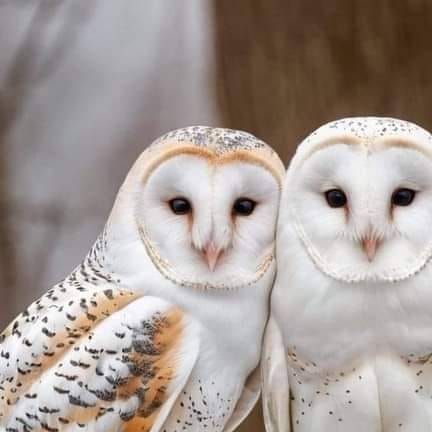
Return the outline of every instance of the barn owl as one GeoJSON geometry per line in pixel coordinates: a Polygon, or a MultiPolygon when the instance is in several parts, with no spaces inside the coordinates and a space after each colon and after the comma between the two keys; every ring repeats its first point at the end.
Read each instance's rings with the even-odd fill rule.
{"type": "Polygon", "coordinates": [[[367,117],[342,119],[322,126],[303,141],[290,164],[281,197],[276,249],[278,272],[271,298],[271,316],[266,330],[263,354],[263,393],[267,431],[322,432],[424,432],[432,430],[432,273],[432,137],[427,131],[409,122],[388,118],[367,117]]]}
{"type": "Polygon", "coordinates": [[[274,247],[275,226],[284,171],[279,156],[264,142],[245,132],[209,127],[190,127],[171,132],[158,139],[144,151],[132,168],[120,190],[104,230],[80,266],[17,317],[0,337],[0,428],[6,431],[150,431],[154,432],[195,431],[232,431],[253,406],[259,394],[259,376],[256,372],[268,307],[268,297],[275,270],[274,247]]]}

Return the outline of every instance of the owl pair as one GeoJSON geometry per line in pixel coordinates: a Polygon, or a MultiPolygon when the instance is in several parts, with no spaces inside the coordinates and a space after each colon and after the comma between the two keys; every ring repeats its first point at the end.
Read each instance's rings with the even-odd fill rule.
{"type": "Polygon", "coordinates": [[[392,119],[356,118],[329,123],[308,137],[297,151],[286,177],[279,157],[264,143],[245,132],[196,126],[171,132],[154,142],[135,163],[122,186],[104,231],[80,266],[15,319],[0,338],[0,431],[72,431],[233,432],[253,407],[262,387],[267,431],[430,431],[432,427],[430,348],[432,344],[428,262],[432,253],[432,171],[430,167],[431,135],[413,124],[392,119]],[[278,262],[278,269],[268,321],[268,302],[278,262]]]}

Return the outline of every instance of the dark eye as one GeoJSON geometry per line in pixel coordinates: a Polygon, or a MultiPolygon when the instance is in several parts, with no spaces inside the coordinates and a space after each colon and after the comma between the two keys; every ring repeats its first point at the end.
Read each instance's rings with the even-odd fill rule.
{"type": "Polygon", "coordinates": [[[256,202],[250,199],[244,198],[238,198],[234,203],[233,208],[233,212],[236,214],[244,216],[248,216],[249,215],[253,212],[256,205],[256,202]]]}
{"type": "Polygon", "coordinates": [[[395,190],[392,195],[391,201],[392,205],[399,206],[407,206],[411,204],[415,197],[416,192],[414,190],[406,188],[401,188],[395,190]]]}
{"type": "Polygon", "coordinates": [[[183,198],[175,198],[169,201],[169,205],[174,214],[181,215],[186,214],[190,212],[192,208],[190,203],[187,199],[183,198]]]}
{"type": "Polygon", "coordinates": [[[347,198],[345,194],[342,190],[338,189],[332,189],[325,192],[325,195],[328,205],[333,208],[337,208],[345,206],[347,202],[347,198]]]}

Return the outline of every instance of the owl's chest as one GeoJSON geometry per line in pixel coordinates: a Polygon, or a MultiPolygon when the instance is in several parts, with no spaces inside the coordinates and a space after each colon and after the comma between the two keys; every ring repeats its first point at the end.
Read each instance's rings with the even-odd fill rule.
{"type": "Polygon", "coordinates": [[[348,363],[339,368],[324,372],[319,370],[318,366],[311,363],[303,363],[291,355],[288,356],[289,366],[289,379],[291,399],[291,408],[293,428],[294,432],[313,431],[385,432],[396,431],[423,432],[432,430],[432,360],[428,357],[421,358],[403,357],[386,353],[366,357],[360,361],[348,363]]]}
{"type": "Polygon", "coordinates": [[[164,425],[163,430],[167,432],[191,431],[198,432],[203,432],[207,431],[218,432],[222,431],[226,423],[230,417],[243,388],[243,381],[231,371],[220,367],[219,370],[209,375],[203,375],[199,370],[194,370],[187,384],[179,395],[170,415],[164,425]]]}
{"type": "Polygon", "coordinates": [[[260,353],[260,345],[268,313],[267,296],[270,274],[262,280],[262,284],[257,284],[246,289],[231,291],[199,291],[185,288],[163,281],[163,288],[158,287],[151,295],[159,296],[179,307],[196,321],[201,328],[200,345],[201,357],[205,357],[209,367],[208,374],[212,368],[216,370],[220,368],[221,362],[230,362],[241,368],[245,367],[243,360],[248,363],[246,369],[256,366],[260,353]]]}

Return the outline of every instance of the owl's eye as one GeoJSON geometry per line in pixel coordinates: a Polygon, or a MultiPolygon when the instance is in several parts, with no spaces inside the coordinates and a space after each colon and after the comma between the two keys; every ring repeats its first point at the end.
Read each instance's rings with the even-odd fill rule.
{"type": "Polygon", "coordinates": [[[250,199],[246,198],[239,198],[234,202],[233,209],[233,213],[238,215],[245,216],[252,214],[256,205],[256,202],[250,199]]]}
{"type": "Polygon", "coordinates": [[[169,205],[174,214],[180,215],[183,215],[189,213],[192,209],[190,202],[186,199],[182,197],[178,197],[173,199],[169,201],[169,205]]]}
{"type": "Polygon", "coordinates": [[[399,206],[407,206],[411,204],[415,197],[416,191],[406,188],[401,188],[395,190],[392,195],[391,201],[392,205],[399,206]]]}
{"type": "Polygon", "coordinates": [[[330,207],[335,208],[339,208],[345,206],[347,202],[347,198],[344,192],[340,189],[332,189],[325,192],[325,197],[330,207]]]}

